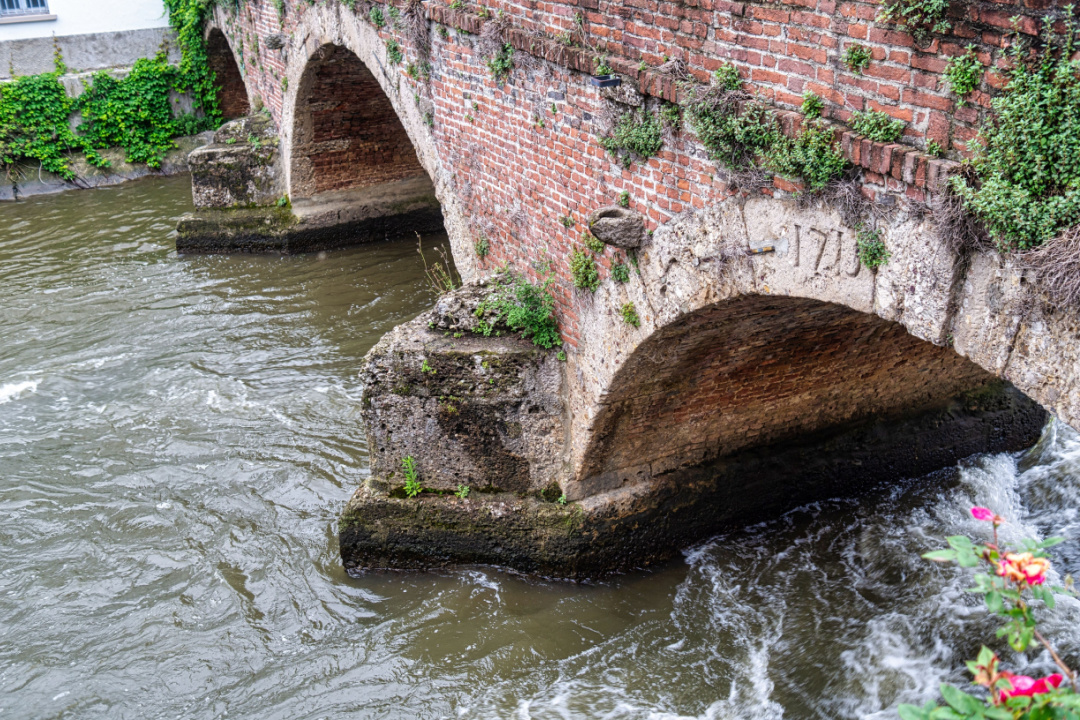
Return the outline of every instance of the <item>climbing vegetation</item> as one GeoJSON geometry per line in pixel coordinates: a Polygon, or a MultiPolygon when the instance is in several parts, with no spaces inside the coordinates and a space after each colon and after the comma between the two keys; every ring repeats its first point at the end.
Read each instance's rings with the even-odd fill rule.
{"type": "Polygon", "coordinates": [[[655,113],[643,109],[637,112],[627,112],[620,117],[606,136],[600,138],[601,145],[610,153],[621,160],[625,167],[629,167],[635,156],[645,159],[658,154],[663,146],[663,123],[655,113]]]}
{"type": "Polygon", "coordinates": [[[589,250],[581,248],[574,248],[571,253],[570,264],[571,276],[575,287],[593,293],[599,288],[599,271],[594,256],[589,250]]]}
{"type": "Polygon", "coordinates": [[[477,257],[482,260],[490,254],[490,242],[485,236],[481,236],[474,240],[474,251],[477,257]]]}
{"type": "Polygon", "coordinates": [[[842,56],[842,60],[849,69],[856,74],[861,74],[869,65],[871,58],[871,50],[867,47],[863,45],[855,43],[848,46],[842,56]]]}
{"type": "Polygon", "coordinates": [[[636,328],[640,326],[640,320],[633,301],[622,304],[620,312],[624,322],[636,328]]]}
{"type": "Polygon", "coordinates": [[[154,57],[138,59],[129,75],[118,80],[104,71],[95,74],[90,85],[75,103],[83,118],[78,130],[88,144],[95,148],[121,147],[125,149],[128,162],[144,163],[153,168],[159,168],[164,154],[174,147],[173,138],[198,132],[206,127],[205,121],[190,114],[175,117],[169,96],[180,72],[170,65],[163,51],[154,57]]]}
{"type": "Polygon", "coordinates": [[[902,136],[905,126],[903,121],[894,119],[885,112],[873,110],[854,111],[850,123],[851,129],[873,141],[884,142],[893,142],[902,136]]]}
{"type": "Polygon", "coordinates": [[[69,119],[75,105],[58,79],[67,70],[58,56],[55,72],[21,77],[9,83],[0,84],[0,166],[9,173],[16,163],[35,162],[43,169],[71,180],[74,176],[65,153],[84,152],[91,163],[100,166],[107,165],[106,161],[94,152],[89,142],[70,131],[69,119]]]}
{"type": "Polygon", "coordinates": [[[395,39],[390,38],[385,41],[387,56],[391,63],[396,65],[401,63],[404,57],[401,47],[395,39]]]}
{"type": "Polygon", "coordinates": [[[741,102],[745,97],[740,92],[722,92],[718,93],[708,93],[701,99],[691,103],[687,110],[692,128],[714,161],[731,170],[743,170],[748,168],[775,143],[781,132],[773,114],[761,103],[750,101],[741,102]]]}
{"type": "Polygon", "coordinates": [[[1060,43],[1054,47],[1051,22],[1047,19],[1044,33],[1045,49],[1032,63],[1027,61],[1023,46],[1016,38],[1010,48],[1012,65],[1001,93],[992,100],[993,113],[981,129],[980,142],[970,144],[972,176],[958,175],[951,179],[951,189],[964,200],[965,206],[984,223],[991,237],[1001,250],[1026,249],[1041,245],[1067,229],[1080,224],[1080,60],[1070,59],[1076,48],[1076,28],[1070,20],[1060,43]]]}
{"type": "Polygon", "coordinates": [[[774,113],[759,102],[751,100],[739,92],[711,92],[692,102],[687,109],[692,128],[715,162],[734,172],[744,172],[763,167],[773,173],[803,181],[811,191],[821,190],[832,180],[841,176],[849,164],[835,142],[831,129],[818,122],[806,122],[796,138],[789,138],[782,131],[774,113]]]}
{"type": "Polygon", "coordinates": [[[944,78],[950,90],[960,98],[958,105],[963,105],[966,96],[978,87],[982,77],[984,67],[976,56],[973,45],[969,45],[963,55],[951,58],[946,67],[944,74],[944,78]]]}
{"type": "Polygon", "coordinates": [[[54,72],[18,78],[0,86],[0,166],[10,175],[14,165],[33,163],[66,179],[75,179],[68,160],[71,153],[82,153],[90,164],[100,167],[109,165],[96,150],[108,147],[124,147],[129,160],[159,167],[164,154],[173,147],[172,138],[219,126],[221,114],[201,28],[211,6],[203,0],[164,0],[182,52],[179,69],[169,65],[164,53],[137,61],[130,75],[120,80],[102,72],[94,75],[86,92],[77,100],[70,99],[59,79],[67,70],[58,52],[54,72]],[[175,117],[168,98],[171,90],[189,94],[201,116],[189,115],[175,117]],[[78,110],[84,119],[76,132],[71,131],[71,115],[78,110]]]}
{"type": "Polygon", "coordinates": [[[659,113],[665,127],[675,133],[681,132],[682,126],[682,108],[677,104],[665,100],[661,102],[659,113]]]}
{"type": "Polygon", "coordinates": [[[182,55],[174,90],[191,94],[195,109],[205,115],[207,127],[217,127],[222,119],[219,105],[214,73],[211,69],[203,31],[206,18],[211,12],[214,3],[207,0],[163,0],[169,14],[169,23],[176,33],[182,55]]]}
{"type": "Polygon", "coordinates": [[[514,49],[512,45],[508,43],[504,43],[495,55],[494,55],[487,60],[487,66],[497,84],[503,84],[507,79],[513,69],[513,57],[514,49]]]}
{"type": "Polygon", "coordinates": [[[730,91],[736,91],[740,90],[742,86],[742,82],[738,68],[734,65],[730,63],[725,63],[712,73],[718,87],[730,91]]]}
{"type": "Polygon", "coordinates": [[[842,175],[847,167],[847,160],[834,140],[833,131],[817,123],[807,123],[795,139],[780,134],[765,156],[766,167],[779,175],[804,180],[809,190],[814,191],[822,189],[832,180],[842,175]]]}
{"type": "Polygon", "coordinates": [[[604,242],[597,238],[587,231],[582,231],[580,238],[582,243],[590,250],[597,255],[601,255],[604,253],[606,246],[604,242]]]}
{"type": "MultiPolygon", "coordinates": [[[[533,284],[521,275],[508,271],[493,291],[475,310],[476,317],[482,317],[489,311],[494,311],[498,321],[503,322],[512,330],[520,333],[522,338],[531,340],[535,345],[548,349],[562,344],[554,311],[554,299],[549,292],[554,280],[549,276],[539,284],[533,284]]],[[[493,329],[492,325],[484,324],[479,329],[484,335],[489,335],[493,329]]]]}
{"type": "Polygon", "coordinates": [[[951,24],[947,21],[946,16],[949,6],[949,0],[886,0],[877,20],[884,22],[893,22],[903,27],[921,43],[928,41],[931,33],[947,33],[951,28],[951,24]]]}
{"type": "Polygon", "coordinates": [[[859,260],[864,266],[872,270],[876,270],[886,264],[891,256],[885,244],[880,235],[879,231],[861,226],[857,230],[856,243],[859,260]]]}
{"type": "Polygon", "coordinates": [[[821,97],[808,90],[803,93],[803,101],[799,109],[807,119],[815,119],[820,117],[824,108],[824,103],[821,97]]]}

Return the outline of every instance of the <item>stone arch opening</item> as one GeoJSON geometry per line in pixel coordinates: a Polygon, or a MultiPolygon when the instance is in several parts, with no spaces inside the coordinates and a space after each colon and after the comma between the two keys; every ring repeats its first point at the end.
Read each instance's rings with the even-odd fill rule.
{"type": "Polygon", "coordinates": [[[834,303],[786,296],[745,295],[705,307],[659,329],[634,351],[614,376],[594,421],[572,496],[649,497],[644,506],[683,509],[656,513],[662,523],[678,523],[660,532],[674,541],[690,542],[706,535],[727,520],[749,521],[812,500],[852,492],[871,483],[925,475],[977,452],[1024,449],[1037,441],[1046,411],[1012,387],[953,351],[912,336],[899,324],[834,303]]]}
{"type": "Polygon", "coordinates": [[[212,28],[207,38],[207,51],[209,67],[213,70],[218,88],[218,102],[224,119],[229,120],[245,116],[250,113],[250,103],[245,84],[229,43],[223,32],[217,28],[212,28]]]}
{"type": "Polygon", "coordinates": [[[329,45],[318,49],[304,70],[297,93],[291,160],[291,187],[293,198],[304,198],[327,192],[382,186],[392,183],[422,185],[433,196],[434,190],[408,135],[388,98],[371,72],[353,52],[341,46],[329,45]]]}

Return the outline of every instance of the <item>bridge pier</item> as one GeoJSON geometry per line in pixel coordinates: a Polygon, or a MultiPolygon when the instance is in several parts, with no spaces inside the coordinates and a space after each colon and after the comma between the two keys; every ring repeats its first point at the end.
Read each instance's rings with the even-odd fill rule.
{"type": "MultiPolygon", "coordinates": [[[[301,253],[358,245],[378,240],[444,231],[443,213],[434,186],[392,104],[372,73],[354,53],[340,45],[328,44],[315,51],[300,75],[290,132],[280,132],[266,114],[258,113],[227,123],[215,134],[215,142],[189,156],[196,211],[183,218],[178,225],[177,250],[189,253],[206,252],[301,253]]],[[[239,89],[226,83],[220,94],[228,109],[237,108],[239,89]]],[[[221,36],[215,29],[210,40],[221,36]]],[[[226,81],[233,76],[223,71],[226,81]]]]}
{"type": "Polygon", "coordinates": [[[340,550],[347,569],[422,568],[454,563],[489,563],[553,577],[582,578],[651,565],[726,527],[756,521],[815,499],[854,494],[876,485],[933,472],[976,452],[1018,451],[1035,443],[1047,414],[1019,391],[948,350],[916,339],[896,324],[831,303],[764,296],[736,297],[657,332],[646,352],[658,352],[622,377],[588,426],[571,411],[575,367],[503,330],[501,337],[477,335],[475,309],[486,293],[484,286],[469,286],[441,299],[436,308],[386,335],[364,360],[362,410],[371,451],[371,476],[350,500],[340,523],[340,550]],[[411,498],[404,491],[404,459],[413,461],[423,492],[411,498]],[[589,447],[581,463],[573,463],[574,445],[589,447]],[[466,498],[453,494],[468,485],[466,498]]]}

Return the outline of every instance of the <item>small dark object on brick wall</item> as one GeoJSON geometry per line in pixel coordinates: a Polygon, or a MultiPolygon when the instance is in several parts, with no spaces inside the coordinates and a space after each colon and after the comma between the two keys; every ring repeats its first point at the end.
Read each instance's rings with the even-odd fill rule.
{"type": "Polygon", "coordinates": [[[603,88],[616,87],[621,85],[621,78],[615,75],[599,75],[591,77],[591,84],[597,87],[603,88]]]}

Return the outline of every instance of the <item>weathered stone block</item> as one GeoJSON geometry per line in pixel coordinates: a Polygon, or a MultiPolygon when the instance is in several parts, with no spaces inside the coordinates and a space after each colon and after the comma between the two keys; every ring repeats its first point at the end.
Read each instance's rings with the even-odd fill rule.
{"type": "MultiPolygon", "coordinates": [[[[551,482],[562,480],[564,433],[562,394],[562,368],[554,354],[506,332],[486,337],[461,330],[438,330],[438,324],[446,321],[445,313],[427,313],[387,334],[367,355],[361,375],[364,385],[363,412],[371,453],[372,485],[390,493],[402,486],[401,462],[408,455],[417,459],[422,485],[433,490],[454,491],[460,484],[484,492],[505,491],[536,494],[551,482]]],[[[464,296],[476,298],[476,287],[457,291],[464,296]]],[[[464,318],[453,327],[466,327],[464,318]]]]}
{"type": "Polygon", "coordinates": [[[276,131],[271,121],[261,114],[235,120],[225,124],[215,134],[214,143],[196,150],[189,155],[188,161],[192,175],[193,200],[197,208],[231,208],[275,204],[284,193],[276,131]]]}

